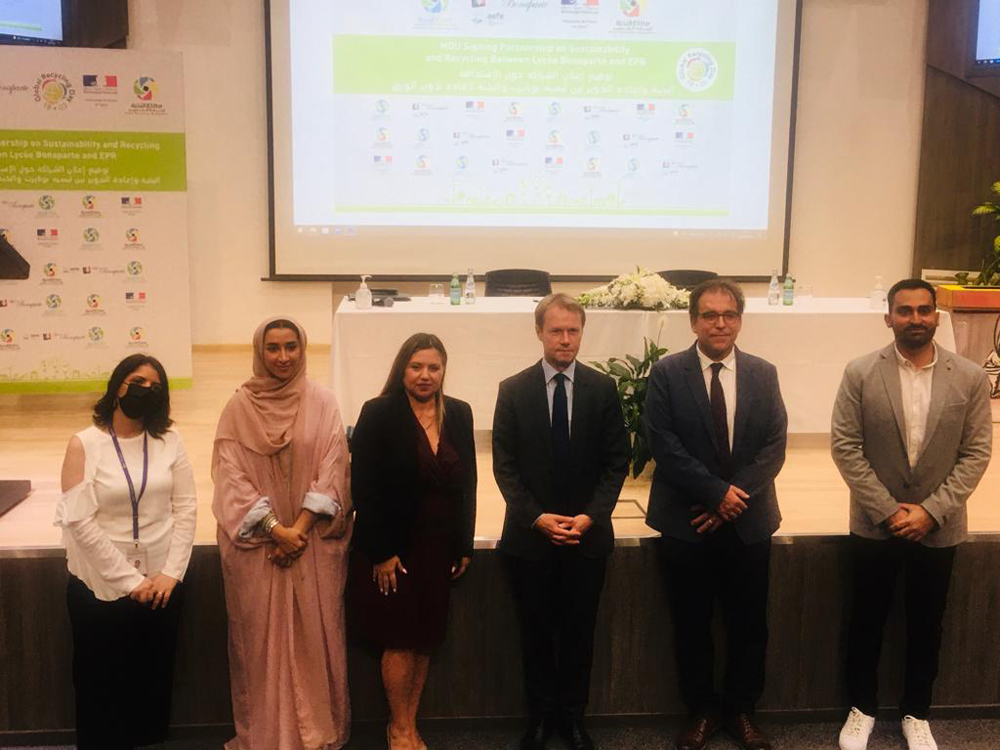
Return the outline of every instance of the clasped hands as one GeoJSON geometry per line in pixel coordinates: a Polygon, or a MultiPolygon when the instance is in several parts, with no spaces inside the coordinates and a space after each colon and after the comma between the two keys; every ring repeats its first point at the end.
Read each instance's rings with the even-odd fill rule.
{"type": "Polygon", "coordinates": [[[144,605],[150,605],[153,610],[166,608],[178,580],[163,573],[158,573],[151,578],[147,576],[128,596],[133,600],[144,605]]]}
{"type": "Polygon", "coordinates": [[[701,505],[692,506],[692,511],[696,514],[690,523],[695,529],[698,534],[713,533],[719,529],[725,522],[734,520],[746,510],[747,506],[745,501],[749,499],[748,493],[734,485],[730,485],[721,503],[716,511],[707,510],[701,505]]]}
{"type": "Polygon", "coordinates": [[[582,536],[592,527],[593,521],[590,516],[583,514],[572,517],[551,513],[544,513],[535,520],[534,527],[549,539],[550,543],[560,546],[578,545],[582,536]]]}
{"type": "Polygon", "coordinates": [[[288,527],[278,524],[271,530],[271,537],[273,541],[274,548],[269,547],[266,556],[273,564],[286,569],[304,552],[308,545],[308,533],[295,525],[288,527]]]}
{"type": "Polygon", "coordinates": [[[914,542],[919,542],[938,525],[935,520],[920,504],[898,503],[898,508],[886,521],[890,532],[895,536],[914,542]]]}

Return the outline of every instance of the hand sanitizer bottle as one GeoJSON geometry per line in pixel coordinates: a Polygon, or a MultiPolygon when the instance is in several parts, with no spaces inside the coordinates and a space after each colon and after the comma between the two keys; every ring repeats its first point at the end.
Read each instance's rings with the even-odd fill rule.
{"type": "Polygon", "coordinates": [[[773,269],[768,290],[767,300],[769,305],[774,306],[779,305],[781,301],[781,290],[778,278],[778,273],[777,269],[773,269]]]}
{"type": "Polygon", "coordinates": [[[458,273],[456,271],[453,275],[450,285],[450,304],[456,306],[461,304],[462,291],[458,273]]]}
{"type": "Polygon", "coordinates": [[[881,274],[875,277],[875,284],[870,294],[870,309],[886,312],[887,304],[887,294],[883,287],[881,274]]]}
{"type": "Polygon", "coordinates": [[[787,274],[783,285],[782,302],[784,306],[791,306],[794,302],[795,282],[794,278],[789,274],[787,274]]]}
{"type": "Polygon", "coordinates": [[[372,277],[369,275],[361,275],[361,283],[355,294],[355,304],[357,309],[370,309],[372,306],[372,294],[366,283],[367,279],[372,277]]]}
{"type": "Polygon", "coordinates": [[[476,304],[476,293],[473,269],[468,269],[468,273],[464,289],[464,303],[468,305],[476,304]]]}

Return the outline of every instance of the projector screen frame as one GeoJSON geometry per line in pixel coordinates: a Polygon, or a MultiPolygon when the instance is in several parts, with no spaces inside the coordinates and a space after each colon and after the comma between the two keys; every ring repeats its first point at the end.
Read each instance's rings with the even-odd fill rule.
{"type": "MultiPolygon", "coordinates": [[[[273,102],[271,2],[283,0],[264,0],[265,60],[268,195],[268,227],[269,259],[268,276],[261,277],[261,281],[342,282],[357,281],[360,273],[318,274],[300,274],[278,273],[276,269],[276,233],[274,119],[273,102]]],[[[789,128],[782,254],[781,276],[788,274],[797,108],[797,104],[803,0],[794,0],[794,28],[789,115],[789,128]]],[[[374,274],[379,282],[408,282],[437,281],[452,274],[446,269],[438,274],[374,274]]],[[[615,277],[611,275],[571,274],[552,274],[552,282],[605,282],[615,277]]],[[[735,275],[727,277],[740,282],[768,282],[770,275],[735,275]]],[[[486,275],[476,273],[475,279],[482,282],[486,275]]]]}
{"type": "Polygon", "coordinates": [[[970,21],[966,58],[967,77],[1000,77],[1000,61],[989,63],[981,63],[978,58],[978,42],[980,14],[982,10],[982,0],[972,0],[975,6],[974,11],[968,14],[970,21]]]}

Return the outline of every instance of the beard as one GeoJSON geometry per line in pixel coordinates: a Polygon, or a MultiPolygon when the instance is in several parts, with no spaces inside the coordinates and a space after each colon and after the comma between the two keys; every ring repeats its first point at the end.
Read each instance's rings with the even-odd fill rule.
{"type": "Polygon", "coordinates": [[[909,326],[895,333],[896,342],[902,348],[910,350],[914,350],[922,348],[931,342],[936,332],[936,326],[909,326]]]}

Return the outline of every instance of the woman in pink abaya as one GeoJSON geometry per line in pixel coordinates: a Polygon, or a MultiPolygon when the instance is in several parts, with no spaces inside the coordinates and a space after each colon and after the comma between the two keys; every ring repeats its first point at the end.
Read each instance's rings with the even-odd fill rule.
{"type": "Polygon", "coordinates": [[[230,676],[236,737],[226,744],[226,750],[335,750],[346,744],[349,734],[349,699],[347,690],[343,600],[349,532],[348,449],[337,404],[331,392],[306,378],[306,331],[285,317],[264,321],[254,335],[253,376],[236,391],[222,413],[215,440],[212,469],[215,486],[213,505],[224,579],[229,623],[230,676]]]}

